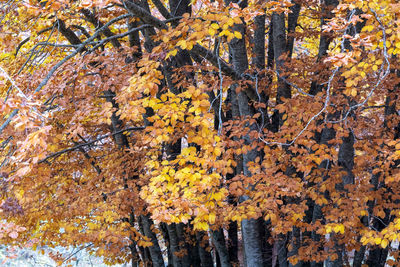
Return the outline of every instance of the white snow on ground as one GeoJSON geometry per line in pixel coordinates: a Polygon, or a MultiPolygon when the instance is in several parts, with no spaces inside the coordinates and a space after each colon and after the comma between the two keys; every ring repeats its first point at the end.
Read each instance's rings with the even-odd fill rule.
{"type": "MultiPolygon", "coordinates": [[[[55,267],[58,265],[46,254],[51,252],[55,253],[57,252],[61,253],[66,257],[75,258],[76,260],[69,262],[70,266],[77,267],[106,267],[110,265],[104,264],[101,258],[93,256],[82,250],[75,248],[46,248],[44,249],[46,253],[42,254],[39,249],[36,251],[27,248],[14,250],[4,246],[0,246],[0,266],[3,267],[55,267]]],[[[128,264],[118,265],[113,265],[113,267],[125,267],[130,266],[129,262],[128,264]]]]}

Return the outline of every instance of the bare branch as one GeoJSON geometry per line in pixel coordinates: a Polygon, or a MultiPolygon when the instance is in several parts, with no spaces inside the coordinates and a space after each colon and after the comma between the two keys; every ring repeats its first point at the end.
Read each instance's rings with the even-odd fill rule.
{"type": "Polygon", "coordinates": [[[139,27],[131,29],[126,32],[116,35],[111,36],[107,38],[103,39],[98,42],[94,43],[95,45],[94,47],[90,49],[87,53],[90,53],[97,49],[99,47],[110,41],[115,40],[115,39],[124,37],[132,33],[149,27],[153,27],[153,26],[148,24],[144,24],[139,27]]]}
{"type": "Polygon", "coordinates": [[[133,2],[129,1],[123,1],[123,3],[126,9],[131,13],[143,20],[146,24],[150,24],[159,29],[168,29],[168,26],[162,21],[152,15],[147,11],[138,5],[133,2]]]}
{"type": "Polygon", "coordinates": [[[12,111],[12,112],[6,120],[0,127],[0,133],[4,130],[11,121],[13,118],[14,117],[16,116],[19,110],[20,109],[16,109],[12,111]]]}
{"type": "Polygon", "coordinates": [[[105,29],[109,26],[118,21],[127,18],[131,16],[130,14],[126,14],[115,18],[111,20],[101,27],[89,38],[80,44],[76,50],[59,62],[51,69],[45,78],[39,85],[35,90],[35,92],[39,92],[47,83],[58,68],[64,64],[67,61],[83,50],[85,46],[91,42],[105,29]]]}
{"type": "Polygon", "coordinates": [[[16,84],[15,82],[1,66],[0,67],[0,72],[2,72],[4,77],[8,80],[9,80],[12,86],[12,87],[16,88],[20,95],[26,99],[28,99],[28,98],[23,92],[16,84]]]}
{"type": "Polygon", "coordinates": [[[83,147],[88,146],[106,138],[128,131],[138,131],[143,130],[146,128],[144,127],[128,127],[130,128],[123,129],[110,134],[104,135],[94,140],[84,143],[82,143],[73,147],[62,150],[51,154],[38,162],[41,163],[48,161],[48,159],[52,158],[57,157],[65,153],[67,153],[83,147]]]}
{"type": "MultiPolygon", "coordinates": [[[[90,10],[86,9],[81,9],[81,11],[80,12],[85,16],[87,20],[91,23],[97,28],[101,28],[103,25],[103,24],[90,10]]],[[[105,29],[104,27],[103,33],[106,37],[110,37],[115,36],[107,26],[105,29]]],[[[110,40],[112,41],[111,42],[114,47],[117,48],[121,47],[121,45],[119,41],[115,38],[114,38],[110,40]]]]}
{"type": "Polygon", "coordinates": [[[158,11],[165,17],[163,18],[170,19],[172,16],[164,5],[160,0],[152,0],[153,4],[157,7],[158,11]]]}
{"type": "MultiPolygon", "coordinates": [[[[56,71],[57,69],[70,59],[74,57],[75,55],[84,50],[85,46],[91,42],[106,28],[116,22],[123,19],[127,18],[131,16],[130,14],[126,14],[115,18],[111,20],[102,27],[101,27],[89,38],[80,44],[75,51],[74,51],[69,55],[59,62],[54,66],[51,69],[44,79],[42,81],[35,90],[35,92],[38,92],[45,86],[56,71]]],[[[19,109],[16,109],[12,111],[12,112],[5,122],[0,126],[0,133],[4,130],[11,121],[13,117],[17,115],[19,109]]]]}

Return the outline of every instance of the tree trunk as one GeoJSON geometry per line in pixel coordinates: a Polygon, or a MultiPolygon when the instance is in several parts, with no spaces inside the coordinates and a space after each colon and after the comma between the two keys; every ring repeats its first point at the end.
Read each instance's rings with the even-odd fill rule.
{"type": "Polygon", "coordinates": [[[149,237],[153,245],[148,248],[149,250],[152,261],[154,267],[163,267],[165,266],[161,250],[158,243],[158,240],[155,233],[150,229],[153,224],[150,218],[147,216],[142,215],[141,217],[141,221],[143,225],[143,229],[146,236],[149,237]]]}
{"type": "Polygon", "coordinates": [[[215,247],[217,250],[221,267],[232,267],[232,265],[230,262],[229,255],[228,251],[226,247],[223,230],[221,227],[221,229],[213,231],[212,232],[212,237],[213,243],[215,247]]]}
{"type": "Polygon", "coordinates": [[[228,241],[227,239],[228,245],[227,243],[228,248],[229,260],[232,264],[233,265],[237,265],[239,264],[238,255],[239,246],[238,245],[238,227],[236,222],[231,222],[230,224],[229,222],[228,235],[228,241]]]}
{"type": "Polygon", "coordinates": [[[198,231],[197,233],[196,231],[196,237],[198,245],[199,252],[201,263],[201,267],[213,267],[213,259],[211,253],[207,250],[209,247],[208,240],[208,236],[203,232],[198,231]]]}
{"type": "Polygon", "coordinates": [[[180,252],[179,241],[179,239],[177,235],[176,226],[175,224],[168,224],[167,227],[169,239],[170,246],[171,250],[172,258],[172,266],[175,267],[184,267],[182,260],[182,259],[176,254],[180,252]]]}

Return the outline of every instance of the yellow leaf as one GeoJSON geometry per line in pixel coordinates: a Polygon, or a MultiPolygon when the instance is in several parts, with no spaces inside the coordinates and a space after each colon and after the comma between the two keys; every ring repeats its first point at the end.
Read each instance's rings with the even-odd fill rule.
{"type": "Polygon", "coordinates": [[[182,49],[186,49],[187,48],[187,44],[186,41],[182,41],[180,45],[180,46],[182,49]]]}
{"type": "Polygon", "coordinates": [[[344,232],[344,225],[342,224],[338,224],[340,225],[336,225],[333,230],[334,230],[335,233],[339,233],[339,231],[342,235],[344,232]]]}
{"type": "Polygon", "coordinates": [[[351,95],[354,97],[357,96],[357,91],[354,87],[351,91],[351,95]]]}
{"type": "Polygon", "coordinates": [[[361,216],[366,216],[367,214],[368,213],[364,210],[363,209],[360,213],[361,216]]]}
{"type": "Polygon", "coordinates": [[[198,222],[194,224],[194,228],[195,230],[197,229],[207,231],[209,227],[209,225],[205,222],[198,222]]]}
{"type": "Polygon", "coordinates": [[[369,2],[368,5],[369,8],[374,9],[376,8],[376,4],[373,2],[369,2]]]}
{"type": "Polygon", "coordinates": [[[344,234],[344,231],[345,229],[343,224],[340,225],[340,229],[339,229],[341,234],[344,234]]]}
{"type": "Polygon", "coordinates": [[[235,37],[239,39],[242,39],[242,34],[240,32],[236,31],[235,30],[234,35],[235,37]]]}
{"type": "Polygon", "coordinates": [[[216,156],[220,156],[221,155],[221,151],[219,147],[215,147],[214,149],[214,153],[216,156]]]}
{"type": "Polygon", "coordinates": [[[209,219],[208,219],[210,223],[210,224],[214,224],[215,223],[216,215],[215,213],[210,213],[208,216],[209,219]]]}
{"type": "Polygon", "coordinates": [[[382,248],[386,248],[388,245],[389,244],[387,240],[385,239],[384,238],[381,242],[381,244],[382,248]]]}
{"type": "Polygon", "coordinates": [[[212,23],[211,26],[212,29],[217,30],[219,29],[219,25],[215,23],[212,23]]]}
{"type": "Polygon", "coordinates": [[[225,196],[220,192],[216,193],[215,192],[212,196],[212,198],[216,200],[217,201],[219,201],[225,196]]]}
{"type": "Polygon", "coordinates": [[[22,199],[24,195],[24,191],[25,190],[21,189],[15,193],[15,197],[19,200],[23,200],[22,199]]]}
{"type": "Polygon", "coordinates": [[[364,29],[361,30],[369,32],[373,30],[374,28],[374,26],[372,25],[368,25],[362,28],[364,29]]]}

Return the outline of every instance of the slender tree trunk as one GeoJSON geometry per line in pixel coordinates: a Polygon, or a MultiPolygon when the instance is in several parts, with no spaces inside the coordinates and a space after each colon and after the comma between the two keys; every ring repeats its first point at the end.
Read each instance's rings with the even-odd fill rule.
{"type": "Polygon", "coordinates": [[[168,267],[173,267],[173,260],[172,251],[170,243],[170,240],[168,232],[167,225],[166,223],[161,223],[160,226],[160,228],[162,232],[165,243],[167,249],[168,267]]]}
{"type": "Polygon", "coordinates": [[[138,267],[139,265],[140,260],[136,247],[136,242],[131,239],[131,245],[130,243],[129,247],[131,251],[131,266],[134,267],[138,267]]]}
{"type": "Polygon", "coordinates": [[[211,253],[206,249],[209,247],[208,240],[208,236],[203,232],[198,231],[197,233],[196,231],[196,237],[198,245],[199,253],[202,267],[213,267],[213,259],[211,253]],[[203,241],[208,241],[206,242],[203,241]]]}
{"type": "Polygon", "coordinates": [[[170,246],[172,258],[172,266],[175,267],[184,267],[182,260],[178,255],[177,253],[181,252],[180,251],[179,243],[179,239],[177,235],[176,226],[175,224],[168,224],[167,227],[169,239],[170,246]]]}
{"type": "Polygon", "coordinates": [[[276,253],[278,264],[279,262],[279,267],[288,267],[288,263],[287,246],[287,235],[280,234],[277,239],[276,244],[276,253]]]}
{"type": "MultiPolygon", "coordinates": [[[[390,246],[386,247],[388,248],[375,247],[369,251],[369,254],[366,263],[369,267],[375,266],[379,267],[381,266],[385,266],[390,246]]],[[[390,94],[394,92],[389,92],[389,95],[386,96],[385,111],[385,120],[384,124],[388,132],[393,131],[392,129],[388,128],[388,116],[396,115],[396,108],[395,104],[391,104],[391,99],[390,94]]],[[[385,209],[385,218],[381,219],[373,218],[372,224],[374,229],[378,231],[382,231],[390,222],[390,211],[385,209]]],[[[380,172],[379,174],[372,175],[371,183],[376,191],[381,187],[385,186],[383,182],[379,181],[382,176],[380,172]]],[[[373,211],[375,204],[373,201],[370,201],[368,210],[369,214],[373,215],[374,211],[373,211]]],[[[398,134],[394,133],[394,140],[399,138],[398,134]]]]}
{"type": "Polygon", "coordinates": [[[287,31],[288,33],[286,46],[286,50],[288,53],[288,58],[291,58],[292,56],[295,38],[294,36],[295,30],[297,26],[298,19],[300,12],[301,6],[296,0],[296,2],[292,0],[292,2],[293,6],[290,7],[290,11],[291,11],[288,15],[288,26],[287,31]]]}
{"type": "Polygon", "coordinates": [[[200,266],[201,262],[200,263],[200,258],[197,245],[198,247],[197,241],[194,236],[191,235],[189,231],[186,231],[189,226],[190,228],[190,225],[185,226],[183,223],[178,223],[180,224],[176,224],[177,233],[179,240],[179,242],[180,250],[184,252],[184,254],[182,258],[182,262],[184,266],[200,266]]]}
{"type": "MultiPolygon", "coordinates": [[[[288,253],[287,255],[289,259],[291,256],[295,256],[298,255],[298,251],[300,247],[301,243],[300,234],[300,229],[297,227],[293,227],[292,235],[291,238],[290,243],[291,241],[291,249],[288,253]]],[[[289,262],[289,267],[302,267],[303,265],[303,264],[300,260],[298,263],[294,265],[289,262]]]]}
{"type": "Polygon", "coordinates": [[[238,245],[238,227],[236,222],[231,222],[229,223],[228,234],[228,241],[227,239],[228,245],[227,243],[228,248],[229,260],[232,264],[233,265],[237,265],[239,264],[238,255],[239,246],[238,245]]]}
{"type": "MultiPolygon", "coordinates": [[[[242,220],[242,233],[246,257],[247,266],[258,267],[263,265],[262,250],[262,238],[259,234],[256,220],[252,219],[250,220],[242,220]]],[[[239,74],[244,73],[248,68],[248,61],[246,47],[244,38],[238,39],[234,38],[229,45],[230,53],[232,56],[232,63],[235,71],[239,74]]],[[[248,96],[243,92],[239,92],[237,95],[234,88],[231,92],[233,106],[237,105],[240,116],[250,117],[255,114],[250,109],[248,96]]],[[[251,175],[247,168],[248,163],[254,160],[257,154],[256,151],[252,151],[243,155],[243,165],[244,175],[249,176],[251,175]]],[[[245,36],[245,28],[244,24],[234,25],[233,30],[241,33],[243,37],[245,36]]],[[[240,6],[246,6],[248,2],[242,1],[240,6]]],[[[250,143],[248,135],[246,138],[246,143],[250,143]]]]}
{"type": "MultiPolygon", "coordinates": [[[[285,13],[278,14],[274,13],[272,16],[272,21],[273,31],[272,29],[273,36],[274,60],[276,64],[276,70],[280,75],[284,70],[284,64],[285,62],[282,56],[287,50],[286,46],[287,42],[286,38],[285,13]]],[[[277,102],[282,104],[283,97],[287,99],[291,98],[291,93],[290,86],[285,82],[281,79],[278,79],[279,83],[277,91],[277,102]]]]}
{"type": "Polygon", "coordinates": [[[143,216],[142,214],[141,219],[141,221],[143,225],[143,230],[146,236],[149,237],[153,245],[149,247],[149,250],[152,261],[154,267],[163,267],[165,266],[161,250],[158,243],[158,240],[155,233],[150,229],[153,224],[151,220],[148,216],[143,216]]]}
{"type": "Polygon", "coordinates": [[[366,246],[361,246],[361,248],[357,251],[355,253],[353,261],[353,267],[362,267],[364,257],[366,249],[366,246]]]}
{"type": "Polygon", "coordinates": [[[221,229],[213,231],[212,232],[212,237],[213,243],[218,253],[219,259],[221,266],[222,267],[231,267],[232,265],[230,262],[229,255],[225,242],[224,233],[222,227],[221,229]]]}
{"type": "MultiPolygon", "coordinates": [[[[259,235],[257,224],[257,220],[253,219],[247,219],[242,221],[242,231],[247,263],[248,266],[262,266],[263,262],[262,251],[262,239],[259,235]]],[[[248,67],[248,61],[244,39],[234,39],[230,44],[230,50],[232,54],[232,63],[237,73],[243,73],[248,67]]],[[[239,92],[237,95],[237,102],[240,115],[246,117],[252,117],[255,113],[250,109],[249,100],[247,96],[244,92],[239,92]]],[[[255,160],[257,154],[255,150],[243,155],[243,165],[244,175],[249,176],[252,174],[248,170],[248,163],[255,160]]],[[[235,25],[234,30],[242,33],[244,37],[244,25],[235,25]]],[[[248,135],[246,138],[246,143],[251,143],[248,135]]]]}
{"type": "MultiPolygon", "coordinates": [[[[338,1],[336,0],[325,0],[322,9],[324,14],[325,14],[321,19],[321,30],[319,44],[319,48],[318,53],[317,62],[320,62],[321,59],[327,55],[327,50],[328,52],[329,45],[332,39],[331,34],[322,32],[322,27],[326,24],[327,20],[333,17],[333,12],[332,14],[331,10],[333,7],[338,5],[338,1]]],[[[313,81],[311,85],[310,92],[310,94],[315,95],[320,92],[322,91],[323,87],[323,85],[322,85],[316,81],[313,81]]],[[[319,75],[320,71],[317,71],[316,75],[319,75]]]]}

